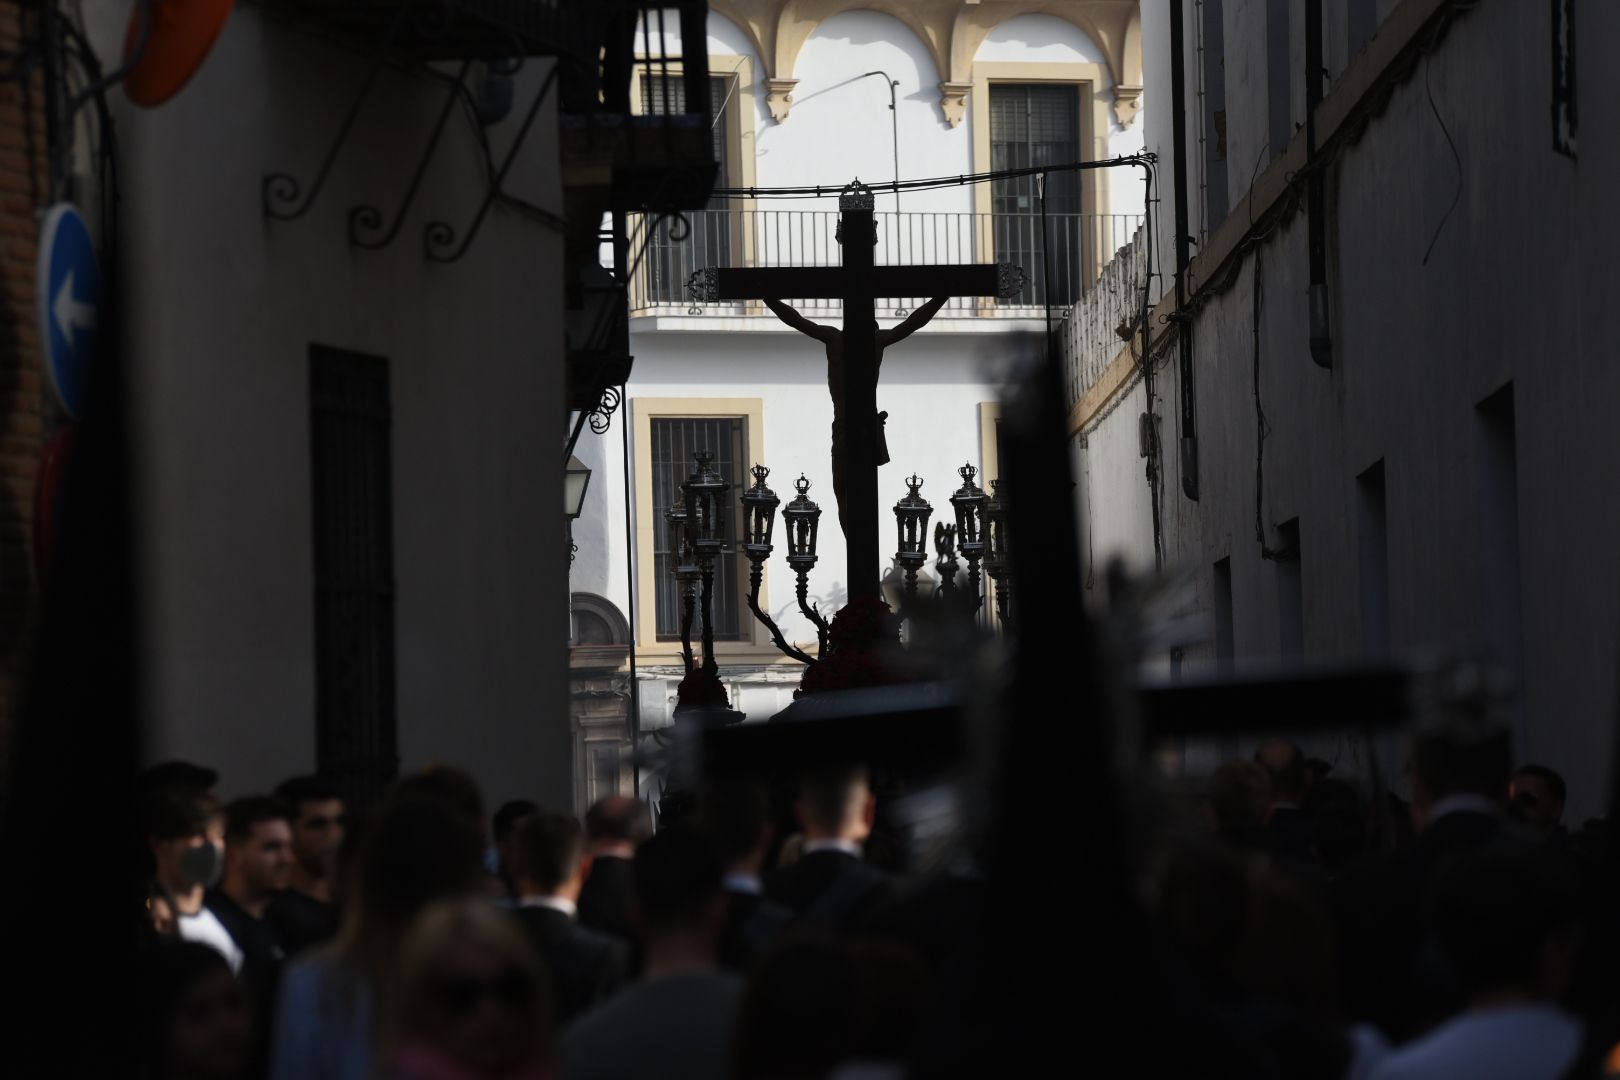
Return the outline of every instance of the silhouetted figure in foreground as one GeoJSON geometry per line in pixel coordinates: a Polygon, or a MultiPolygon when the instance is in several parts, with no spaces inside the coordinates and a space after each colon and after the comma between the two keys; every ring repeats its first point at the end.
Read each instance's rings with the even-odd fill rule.
{"type": "Polygon", "coordinates": [[[614,796],[597,801],[587,812],[584,824],[588,865],[586,878],[579,900],[579,919],[584,926],[631,941],[635,936],[631,913],[633,890],[631,862],[637,848],[652,832],[650,816],[645,804],[626,796],[614,796]]]}

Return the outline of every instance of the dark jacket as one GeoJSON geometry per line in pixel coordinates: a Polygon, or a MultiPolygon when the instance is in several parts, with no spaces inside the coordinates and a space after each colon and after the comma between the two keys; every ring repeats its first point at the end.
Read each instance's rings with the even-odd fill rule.
{"type": "Polygon", "coordinates": [[[629,962],[627,944],[613,937],[588,929],[563,912],[547,907],[521,906],[512,912],[530,936],[552,980],[557,1024],[562,1025],[588,1010],[618,990],[627,980],[629,962]]]}
{"type": "Polygon", "coordinates": [[[633,892],[632,860],[617,856],[597,856],[593,860],[578,901],[578,921],[585,927],[629,941],[635,937],[631,916],[633,892]]]}

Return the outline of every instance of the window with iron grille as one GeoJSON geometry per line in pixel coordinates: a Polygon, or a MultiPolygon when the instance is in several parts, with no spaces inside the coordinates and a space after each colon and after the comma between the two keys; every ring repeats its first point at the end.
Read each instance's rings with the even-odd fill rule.
{"type": "MultiPolygon", "coordinates": [[[[742,640],[740,609],[744,607],[743,560],[739,556],[739,495],[745,487],[743,473],[746,450],[745,420],[741,417],[674,418],[653,417],[651,421],[652,454],[653,520],[655,543],[656,629],[658,640],[679,640],[681,613],[680,587],[674,576],[675,557],[670,530],[663,515],[682,498],[680,485],[693,474],[695,452],[708,451],[714,455],[712,467],[732,485],[726,513],[727,551],[717,559],[714,577],[712,605],[716,640],[742,640]]],[[[701,602],[693,619],[692,640],[698,642],[702,631],[701,602]]]]}
{"type": "MultiPolygon", "coordinates": [[[[1045,180],[1045,219],[1043,223],[1040,177],[1028,176],[993,181],[991,195],[996,259],[1022,265],[1029,281],[1016,303],[1066,305],[1078,298],[1083,261],[1080,174],[1071,171],[1051,174],[1045,180]]],[[[989,88],[991,165],[997,172],[1080,161],[1080,87],[1073,84],[1043,83],[992,83],[989,88]]]]}
{"type": "MultiPolygon", "coordinates": [[[[731,265],[732,239],[740,220],[726,199],[713,199],[706,210],[689,215],[690,235],[684,240],[672,240],[670,234],[674,221],[659,223],[649,241],[647,256],[649,299],[658,302],[677,303],[687,301],[686,283],[692,271],[703,267],[731,265]]],[[[734,120],[735,107],[734,78],[717,76],[710,79],[711,133],[717,183],[725,184],[731,172],[727,137],[734,120]]],[[[681,76],[648,72],[641,80],[643,113],[647,115],[681,114],[686,111],[685,88],[681,76]]]]}
{"type": "Polygon", "coordinates": [[[396,774],[398,765],[395,702],[395,663],[389,375],[386,359],[313,345],[309,349],[313,542],[315,583],[316,739],[318,769],[339,781],[351,806],[373,803],[396,774]]]}

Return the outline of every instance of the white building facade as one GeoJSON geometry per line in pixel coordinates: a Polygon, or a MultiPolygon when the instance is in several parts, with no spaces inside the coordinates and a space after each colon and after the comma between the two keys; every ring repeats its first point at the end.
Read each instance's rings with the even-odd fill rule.
{"type": "MultiPolygon", "coordinates": [[[[787,328],[759,303],[694,304],[685,286],[690,272],[705,266],[838,265],[836,190],[856,179],[872,184],[1133,154],[1141,147],[1139,29],[1135,2],[782,2],[778,0],[726,0],[711,5],[707,45],[718,107],[714,130],[722,186],[740,191],[689,217],[690,237],[672,240],[667,224],[632,228],[631,347],[635,359],[626,408],[605,435],[583,434],[575,453],[594,470],[584,513],[575,524],[574,608],[611,606],[633,638],[640,731],[667,726],[680,676],[678,595],[668,571],[663,510],[692,469],[693,450],[714,450],[737,498],[756,462],[770,467],[769,485],[786,505],[802,473],[823,513],[810,597],[829,616],[845,599],[845,552],[832,492],[827,364],[822,345],[787,328]],[[745,189],[819,185],[827,190],[821,198],[750,197],[745,189]]],[[[997,476],[995,368],[1012,334],[1044,328],[1048,297],[1057,316],[1092,285],[1101,266],[1136,232],[1144,205],[1139,168],[1051,175],[1046,192],[1048,249],[1041,246],[1040,194],[1033,179],[876,194],[879,264],[1013,261],[1027,268],[1031,284],[1012,300],[953,298],[925,328],[887,351],[878,391],[891,461],[880,473],[883,522],[915,471],[938,514],[970,463],[985,486],[997,476]],[[1053,263],[1050,283],[1039,277],[1047,254],[1053,263]]],[[[722,570],[717,603],[718,658],[733,706],[762,721],[789,703],[803,668],[780,654],[744,604],[748,565],[739,553],[722,570]]],[[[581,730],[582,799],[629,787],[628,747],[636,724],[581,730]]],[[[814,650],[814,628],[799,612],[780,528],[760,599],[789,639],[814,650]]],[[[929,298],[879,301],[880,326],[894,326],[929,298]]],[[[837,304],[786,300],[812,320],[838,325],[837,304]]],[[[655,72],[635,97],[649,112],[660,107],[655,72]]]]}
{"type": "MultiPolygon", "coordinates": [[[[1183,1],[1186,144],[1172,138],[1170,6],[1144,5],[1146,144],[1161,160],[1156,265],[1167,274],[1152,296],[1154,401],[1148,402],[1138,340],[1127,350],[1073,337],[1073,428],[1093,573],[1115,556],[1139,571],[1153,571],[1157,545],[1166,568],[1190,574],[1190,606],[1207,617],[1208,641],[1186,652],[1187,665],[1259,658],[1450,657],[1491,661],[1516,677],[1517,755],[1556,768],[1569,780],[1571,824],[1602,809],[1612,751],[1620,580],[1620,434],[1608,415],[1620,381],[1600,320],[1617,281],[1611,254],[1620,236],[1608,206],[1620,168],[1615,112],[1590,105],[1620,96],[1613,67],[1571,57],[1577,43],[1613,40],[1620,10],[1608,3],[1467,5],[1435,0],[1322,0],[1322,84],[1312,152],[1306,133],[1306,2],[1183,1]],[[1193,258],[1187,275],[1192,387],[1179,361],[1175,322],[1172,164],[1178,152],[1187,164],[1193,258]],[[1322,174],[1329,367],[1312,361],[1309,174],[1322,174]],[[1189,496],[1181,442],[1196,436],[1196,500],[1189,496]],[[1143,415],[1154,413],[1161,430],[1157,451],[1144,458],[1143,415]],[[1162,479],[1155,491],[1146,480],[1151,457],[1162,479]]],[[[1082,302],[1075,326],[1099,321],[1082,302]]]]}

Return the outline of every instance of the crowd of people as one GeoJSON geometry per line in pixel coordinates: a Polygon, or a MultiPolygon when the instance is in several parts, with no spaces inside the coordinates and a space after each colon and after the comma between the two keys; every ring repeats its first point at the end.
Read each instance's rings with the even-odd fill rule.
{"type": "MultiPolygon", "coordinates": [[[[153,1080],[413,1080],[646,1077],[757,1080],[955,1075],[953,1049],[965,1026],[963,984],[982,978],[976,962],[1009,927],[986,927],[984,891],[995,857],[960,839],[954,857],[896,866],[907,845],[883,842],[890,779],[857,765],[815,769],[790,781],[730,778],[710,783],[686,817],[654,826],[645,803],[612,796],[577,817],[525,800],[486,813],[475,779],[447,766],[409,775],[362,815],[323,777],[292,778],[270,793],[219,800],[219,777],[206,768],[174,761],[141,773],[137,793],[146,885],[140,923],[143,1074],[153,1080]]],[[[1577,963],[1584,933],[1602,918],[1594,887],[1603,822],[1567,830],[1563,780],[1536,764],[1510,772],[1506,739],[1433,734],[1412,741],[1410,804],[1342,778],[1282,740],[1166,794],[1136,848],[1135,885],[1150,936],[1142,954],[1162,993],[1143,1005],[1179,1034],[1129,1068],[1061,1071],[1159,1076],[1146,1062],[1188,1061],[1203,1076],[1400,1080],[1422,1077],[1539,1080],[1620,1073],[1620,1059],[1594,1058],[1579,1009],[1592,976],[1577,963]]],[[[1054,985],[1074,998],[1077,1025],[1088,989],[1054,985]]],[[[1048,823],[1039,845],[1069,842],[1048,823]]],[[[1054,873],[1053,889],[1086,889],[1054,873]]]]}

